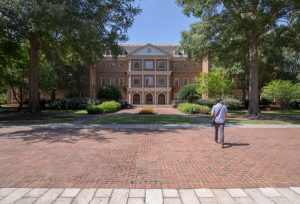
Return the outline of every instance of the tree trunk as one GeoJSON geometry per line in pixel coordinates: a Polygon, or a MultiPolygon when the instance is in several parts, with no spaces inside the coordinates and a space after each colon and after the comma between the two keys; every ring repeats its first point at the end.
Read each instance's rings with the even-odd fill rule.
{"type": "Polygon", "coordinates": [[[250,75],[249,94],[249,99],[248,114],[252,115],[256,115],[260,114],[259,104],[258,93],[258,67],[257,48],[257,39],[256,35],[252,33],[250,37],[250,46],[249,50],[250,58],[250,75]]]}
{"type": "Polygon", "coordinates": [[[29,80],[29,99],[28,103],[27,112],[36,114],[40,112],[39,102],[38,93],[38,69],[39,57],[39,53],[41,49],[41,43],[39,35],[35,33],[31,34],[29,39],[30,43],[30,48],[29,52],[30,58],[29,80]]]}

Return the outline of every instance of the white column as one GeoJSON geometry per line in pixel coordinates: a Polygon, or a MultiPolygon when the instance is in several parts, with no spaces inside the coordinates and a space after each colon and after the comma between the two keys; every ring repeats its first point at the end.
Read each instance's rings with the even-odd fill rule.
{"type": "Polygon", "coordinates": [[[131,64],[132,62],[130,57],[129,62],[129,66],[128,70],[131,71],[131,67],[132,65],[131,64]]]}
{"type": "Polygon", "coordinates": [[[167,98],[166,102],[168,103],[165,103],[169,105],[170,103],[170,92],[168,90],[167,94],[167,98]]]}
{"type": "Polygon", "coordinates": [[[131,92],[128,92],[128,98],[129,104],[132,104],[132,96],[131,92]]]}
{"type": "Polygon", "coordinates": [[[154,95],[153,99],[154,97],[154,105],[158,104],[157,103],[157,92],[155,90],[154,95]]]}
{"type": "Polygon", "coordinates": [[[141,104],[144,105],[145,103],[145,95],[143,90],[141,93],[141,104]]]}

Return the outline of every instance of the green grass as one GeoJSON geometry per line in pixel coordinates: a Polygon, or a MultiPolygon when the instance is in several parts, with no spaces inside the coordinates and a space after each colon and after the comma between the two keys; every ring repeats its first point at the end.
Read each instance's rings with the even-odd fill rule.
{"type": "Polygon", "coordinates": [[[89,121],[88,124],[203,124],[208,122],[208,117],[198,117],[180,116],[176,115],[172,116],[160,115],[107,115],[95,120],[89,121]]]}
{"type": "MultiPolygon", "coordinates": [[[[262,115],[279,116],[283,115],[286,116],[290,115],[291,116],[299,115],[300,117],[300,109],[289,109],[287,110],[272,110],[266,111],[268,110],[262,110],[261,113],[262,115]]],[[[247,110],[229,110],[229,114],[232,115],[245,115],[247,112],[247,110]]]]}
{"type": "MultiPolygon", "coordinates": [[[[65,115],[66,113],[66,111],[64,110],[42,110],[41,112],[42,114],[57,115],[65,115]]],[[[68,110],[68,115],[86,115],[87,113],[87,111],[85,110],[68,110]]]]}
{"type": "Polygon", "coordinates": [[[227,123],[234,124],[262,124],[260,125],[269,124],[300,124],[300,120],[263,120],[247,119],[241,119],[231,118],[227,120],[227,123]]]}

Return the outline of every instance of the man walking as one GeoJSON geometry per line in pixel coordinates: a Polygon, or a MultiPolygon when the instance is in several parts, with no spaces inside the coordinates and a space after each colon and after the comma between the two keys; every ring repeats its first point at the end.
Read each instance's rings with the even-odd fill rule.
{"type": "Polygon", "coordinates": [[[224,131],[225,121],[227,117],[227,108],[224,104],[223,99],[218,99],[217,102],[217,104],[213,106],[211,113],[211,114],[213,117],[213,123],[215,127],[215,143],[218,143],[218,134],[220,128],[220,142],[222,146],[223,149],[224,147],[224,131]]]}

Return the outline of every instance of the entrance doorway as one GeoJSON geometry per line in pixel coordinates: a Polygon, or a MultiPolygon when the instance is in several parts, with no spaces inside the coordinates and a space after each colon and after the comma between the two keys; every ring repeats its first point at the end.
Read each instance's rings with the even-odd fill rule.
{"type": "Polygon", "coordinates": [[[146,96],[146,104],[153,104],[153,95],[151,93],[147,93],[146,96]]]}
{"type": "Polygon", "coordinates": [[[133,95],[133,104],[136,105],[141,104],[141,99],[140,94],[136,93],[133,95]]]}
{"type": "Polygon", "coordinates": [[[160,93],[158,96],[158,103],[159,105],[163,105],[166,104],[165,95],[166,94],[160,93]]]}

